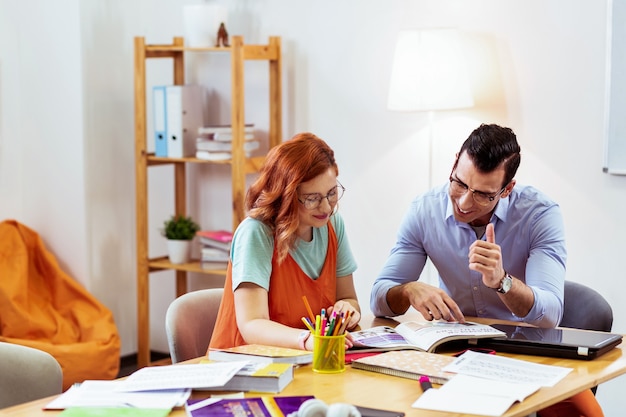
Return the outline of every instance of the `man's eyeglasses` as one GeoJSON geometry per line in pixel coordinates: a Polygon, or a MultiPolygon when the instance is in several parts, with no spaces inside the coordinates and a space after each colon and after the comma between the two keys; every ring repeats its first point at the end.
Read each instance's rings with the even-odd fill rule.
{"type": "Polygon", "coordinates": [[[331,206],[337,203],[338,200],[343,196],[345,189],[338,181],[336,186],[332,188],[326,196],[322,196],[320,193],[306,194],[298,197],[299,202],[303,204],[306,209],[311,210],[318,208],[321,204],[323,199],[327,199],[331,206]]]}
{"type": "Polygon", "coordinates": [[[498,192],[494,194],[490,194],[479,191],[472,189],[467,185],[458,179],[451,176],[449,177],[450,185],[450,193],[454,195],[459,196],[463,195],[469,190],[472,194],[473,200],[478,204],[482,206],[487,206],[496,199],[507,187],[504,187],[498,192]]]}

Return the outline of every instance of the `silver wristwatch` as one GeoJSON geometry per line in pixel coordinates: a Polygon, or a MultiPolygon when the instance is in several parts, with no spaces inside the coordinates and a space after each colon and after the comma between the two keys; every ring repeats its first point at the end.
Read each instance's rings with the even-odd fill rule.
{"type": "Polygon", "coordinates": [[[500,285],[501,286],[495,290],[500,293],[505,294],[511,290],[512,286],[512,279],[511,275],[505,272],[505,274],[501,281],[500,285]]]}

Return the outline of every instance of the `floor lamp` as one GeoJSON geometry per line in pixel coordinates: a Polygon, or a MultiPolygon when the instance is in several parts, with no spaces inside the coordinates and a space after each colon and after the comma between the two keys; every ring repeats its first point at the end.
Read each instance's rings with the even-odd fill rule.
{"type": "Polygon", "coordinates": [[[429,121],[428,164],[429,162],[428,181],[429,190],[433,185],[433,156],[434,128],[434,112],[438,110],[446,110],[472,107],[474,102],[470,87],[468,74],[459,41],[458,30],[451,28],[437,28],[433,29],[402,30],[398,34],[391,75],[388,99],[388,109],[395,111],[428,111],[429,121]]]}
{"type": "MultiPolygon", "coordinates": [[[[449,28],[438,28],[436,29],[404,30],[399,32],[395,50],[388,97],[388,109],[395,111],[428,111],[428,189],[433,187],[434,115],[436,110],[447,110],[473,107],[474,101],[471,92],[467,70],[460,44],[457,30],[449,28]]],[[[427,281],[437,286],[435,269],[429,260],[426,266],[427,281]]]]}

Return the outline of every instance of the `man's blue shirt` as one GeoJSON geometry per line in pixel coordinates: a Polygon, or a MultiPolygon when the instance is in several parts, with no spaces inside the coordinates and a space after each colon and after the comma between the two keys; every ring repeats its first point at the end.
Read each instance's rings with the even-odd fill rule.
{"type": "Polygon", "coordinates": [[[459,306],[464,315],[522,321],[543,327],[553,327],[558,325],[562,315],[566,257],[566,250],[562,214],[559,206],[534,187],[515,185],[509,197],[500,199],[490,220],[494,225],[496,243],[501,247],[504,270],[530,286],[534,294],[534,304],[526,317],[515,317],[501,300],[495,290],[484,285],[480,273],[469,269],[468,255],[470,246],[476,239],[476,234],[472,226],[455,220],[448,191],[449,183],[417,197],[411,204],[400,226],[396,242],[384,267],[373,285],[370,302],[372,311],[376,316],[395,316],[386,301],[387,291],[394,286],[419,279],[428,257],[439,273],[439,284],[459,306]]]}

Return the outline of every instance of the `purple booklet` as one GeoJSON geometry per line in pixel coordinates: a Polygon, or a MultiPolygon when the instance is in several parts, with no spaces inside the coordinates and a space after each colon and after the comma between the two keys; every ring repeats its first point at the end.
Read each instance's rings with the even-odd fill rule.
{"type": "Polygon", "coordinates": [[[227,417],[247,415],[257,417],[271,417],[281,415],[287,415],[294,412],[297,412],[301,404],[310,399],[314,398],[314,396],[267,396],[265,397],[244,398],[230,399],[221,399],[215,403],[205,399],[195,400],[191,399],[186,402],[187,415],[193,417],[227,417]],[[206,402],[206,406],[201,404],[206,402]]]}

